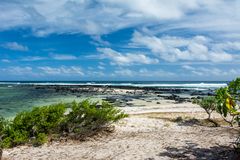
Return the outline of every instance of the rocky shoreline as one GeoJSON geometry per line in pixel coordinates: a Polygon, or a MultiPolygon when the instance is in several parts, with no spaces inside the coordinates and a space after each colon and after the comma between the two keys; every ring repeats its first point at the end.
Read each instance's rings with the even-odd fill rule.
{"type": "Polygon", "coordinates": [[[157,106],[162,105],[166,102],[170,102],[174,104],[191,103],[195,98],[199,98],[210,95],[214,95],[214,89],[209,89],[179,88],[150,87],[128,86],[94,85],[42,85],[18,84],[16,85],[0,85],[1,89],[4,91],[4,95],[0,99],[2,102],[0,107],[1,115],[7,117],[12,117],[18,112],[23,110],[27,110],[34,106],[40,106],[49,105],[61,102],[65,102],[80,101],[84,99],[89,98],[93,100],[104,100],[115,104],[116,106],[124,108],[129,107],[135,107],[148,106],[145,108],[149,108],[149,106],[157,106]]]}
{"type": "Polygon", "coordinates": [[[106,100],[110,102],[114,102],[118,100],[116,99],[129,99],[129,97],[136,98],[142,98],[150,96],[155,96],[163,99],[176,101],[176,103],[189,102],[190,102],[195,98],[200,98],[204,96],[207,96],[214,95],[214,90],[210,89],[206,90],[198,90],[179,88],[164,88],[146,87],[124,86],[109,86],[93,85],[95,86],[89,85],[73,85],[75,86],[64,85],[58,86],[60,85],[35,85],[31,87],[33,87],[37,90],[51,90],[57,93],[64,94],[69,94],[77,96],[75,97],[88,96],[96,96],[100,95],[105,96],[107,97],[102,99],[106,100]],[[184,95],[186,96],[181,96],[184,95]]]}

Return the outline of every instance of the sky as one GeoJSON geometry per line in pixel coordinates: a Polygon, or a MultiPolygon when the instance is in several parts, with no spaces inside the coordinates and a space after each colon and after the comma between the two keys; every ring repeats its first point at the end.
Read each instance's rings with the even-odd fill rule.
{"type": "Polygon", "coordinates": [[[0,81],[14,80],[37,81],[83,81],[87,80],[94,81],[112,80],[117,81],[133,80],[156,81],[186,81],[190,80],[199,81],[208,80],[212,81],[231,80],[240,75],[240,0],[234,0],[56,0],[0,0],[0,81]]]}

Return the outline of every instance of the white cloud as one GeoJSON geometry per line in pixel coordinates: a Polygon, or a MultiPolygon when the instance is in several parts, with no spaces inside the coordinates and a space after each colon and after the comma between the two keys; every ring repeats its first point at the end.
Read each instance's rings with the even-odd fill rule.
{"type": "Polygon", "coordinates": [[[101,62],[99,62],[99,65],[103,66],[107,65],[105,63],[101,62]]]}
{"type": "Polygon", "coordinates": [[[134,43],[129,45],[134,45],[139,47],[143,47],[148,49],[152,52],[157,56],[166,61],[173,62],[182,60],[187,61],[206,61],[217,62],[232,61],[233,59],[233,55],[226,52],[224,49],[230,48],[234,49],[238,49],[238,43],[225,43],[224,46],[213,42],[212,41],[212,40],[204,36],[195,36],[191,38],[176,37],[168,36],[159,37],[155,36],[145,35],[144,34],[139,32],[136,32],[133,34],[132,43],[134,43]]]}
{"type": "Polygon", "coordinates": [[[7,75],[15,75],[20,76],[25,75],[29,76],[29,75],[31,76],[36,75],[33,71],[32,67],[25,67],[13,66],[15,67],[2,68],[1,71],[5,73],[7,75]]]}
{"type": "Polygon", "coordinates": [[[78,58],[76,56],[67,54],[55,54],[51,53],[50,56],[52,59],[57,60],[75,60],[78,58]]]}
{"type": "Polygon", "coordinates": [[[8,63],[12,62],[8,59],[1,59],[1,62],[8,63]]]}
{"type": "Polygon", "coordinates": [[[117,76],[130,77],[134,77],[151,78],[159,78],[170,77],[174,77],[176,74],[172,72],[166,71],[159,69],[155,70],[151,70],[144,68],[139,69],[137,70],[133,70],[126,68],[120,68],[116,70],[115,70],[113,74],[113,76],[117,76]]]}
{"type": "Polygon", "coordinates": [[[206,77],[207,76],[211,76],[222,77],[226,76],[227,77],[236,77],[240,75],[240,69],[221,69],[214,67],[193,67],[188,65],[184,65],[181,67],[189,72],[188,76],[190,74],[198,76],[206,77]]]}
{"type": "Polygon", "coordinates": [[[6,43],[5,43],[1,45],[2,47],[10,50],[19,51],[28,51],[29,50],[27,46],[22,45],[16,42],[8,42],[6,43]]]}
{"type": "Polygon", "coordinates": [[[135,76],[135,72],[129,69],[117,69],[119,70],[115,70],[113,76],[123,76],[126,77],[124,76],[130,77],[134,77],[135,76]]]}
{"type": "Polygon", "coordinates": [[[195,68],[191,66],[187,65],[183,65],[182,68],[188,70],[194,70],[195,68]]]}
{"type": "Polygon", "coordinates": [[[88,77],[95,77],[93,78],[101,77],[105,76],[105,73],[103,71],[99,71],[91,70],[89,71],[87,71],[85,75],[88,77]]]}
{"type": "Polygon", "coordinates": [[[188,28],[197,30],[214,31],[223,31],[227,34],[232,33],[239,33],[240,29],[240,15],[238,11],[240,7],[240,2],[236,0],[235,1],[217,0],[166,0],[133,0],[129,1],[117,0],[93,0],[95,1],[81,0],[78,1],[74,0],[41,0],[43,1],[33,0],[29,1],[23,0],[8,1],[4,0],[0,2],[0,30],[4,30],[19,27],[28,27],[32,29],[35,35],[44,36],[53,33],[82,33],[96,35],[110,33],[110,32],[125,28],[139,26],[156,26],[163,23],[168,24],[157,28],[161,30],[168,30],[182,28],[188,28]]]}
{"type": "Polygon", "coordinates": [[[28,56],[23,58],[22,57],[21,61],[31,61],[29,62],[34,61],[46,60],[47,58],[46,57],[34,56],[28,56]]]}
{"type": "Polygon", "coordinates": [[[92,43],[97,46],[102,46],[107,47],[105,46],[110,46],[110,43],[107,41],[102,39],[102,37],[98,35],[94,35],[96,36],[91,36],[91,37],[94,41],[92,43]]]}
{"type": "Polygon", "coordinates": [[[70,75],[79,75],[84,76],[84,74],[81,68],[76,66],[71,66],[69,67],[65,66],[57,67],[41,66],[43,67],[38,67],[38,69],[40,69],[44,74],[51,75],[69,76],[70,75]]]}
{"type": "Polygon", "coordinates": [[[134,53],[128,53],[124,54],[116,51],[109,48],[98,48],[98,50],[101,54],[102,53],[99,57],[101,59],[110,59],[112,64],[121,65],[126,65],[143,64],[157,64],[159,62],[158,59],[147,57],[146,55],[139,53],[140,54],[134,53]]]}
{"type": "Polygon", "coordinates": [[[34,61],[49,60],[74,60],[78,59],[76,56],[68,54],[55,54],[51,53],[50,55],[49,53],[49,57],[33,56],[29,56],[21,58],[20,61],[34,61]]]}
{"type": "Polygon", "coordinates": [[[172,72],[161,70],[163,69],[151,70],[147,69],[143,68],[144,69],[140,69],[137,74],[141,75],[139,76],[148,77],[160,77],[164,78],[164,76],[169,77],[175,76],[176,74],[172,72]]]}
{"type": "Polygon", "coordinates": [[[99,64],[98,69],[103,70],[105,70],[105,67],[100,65],[99,64]]]}
{"type": "Polygon", "coordinates": [[[235,50],[240,51],[240,41],[235,41],[233,42],[229,42],[219,43],[215,45],[215,50],[219,50],[220,51],[225,50],[223,51],[227,50],[225,51],[231,50],[235,50]]]}

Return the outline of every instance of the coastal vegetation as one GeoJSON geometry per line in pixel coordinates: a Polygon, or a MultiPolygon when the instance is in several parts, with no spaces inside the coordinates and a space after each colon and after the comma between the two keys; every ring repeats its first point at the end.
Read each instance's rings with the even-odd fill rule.
{"type": "Polygon", "coordinates": [[[29,111],[24,111],[17,114],[13,120],[7,120],[3,118],[0,118],[0,144],[1,148],[9,148],[25,144],[30,144],[34,146],[38,146],[43,144],[49,141],[56,140],[63,138],[67,138],[81,140],[86,137],[91,136],[101,131],[110,127],[113,122],[116,122],[121,119],[128,116],[120,110],[116,108],[111,104],[107,102],[93,102],[89,100],[85,100],[81,102],[62,103],[41,107],[36,107],[29,111]]]}
{"type": "MultiPolygon", "coordinates": [[[[236,124],[240,127],[240,110],[239,112],[240,106],[239,107],[240,101],[240,78],[236,78],[235,80],[231,81],[228,85],[228,86],[220,88],[215,91],[216,95],[214,96],[205,97],[202,99],[193,101],[198,104],[205,110],[208,115],[208,120],[216,124],[218,124],[211,118],[211,114],[214,110],[215,111],[221,115],[222,119],[226,122],[232,127],[236,124]]],[[[239,151],[240,149],[240,138],[238,138],[236,142],[236,147],[239,151]]]]}
{"type": "Polygon", "coordinates": [[[207,121],[208,120],[210,122],[212,122],[215,126],[219,126],[219,124],[212,119],[212,115],[213,111],[216,111],[217,104],[217,100],[216,98],[212,96],[207,96],[209,97],[204,97],[204,98],[200,100],[197,99],[193,102],[196,103],[203,108],[208,115],[207,121]]]}
{"type": "Polygon", "coordinates": [[[201,99],[196,100],[196,99],[192,102],[198,104],[205,110],[208,115],[208,119],[211,119],[211,115],[213,111],[215,111],[220,114],[224,121],[225,121],[231,126],[232,126],[236,123],[240,124],[240,114],[239,109],[240,109],[239,105],[240,101],[240,78],[236,78],[236,79],[232,81],[227,85],[229,86],[219,88],[215,91],[216,95],[215,96],[211,96],[205,97],[201,99]]]}

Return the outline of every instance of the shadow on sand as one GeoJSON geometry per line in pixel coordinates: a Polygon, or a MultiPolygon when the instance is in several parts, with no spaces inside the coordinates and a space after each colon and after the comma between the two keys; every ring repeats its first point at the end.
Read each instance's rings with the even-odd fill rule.
{"type": "Polygon", "coordinates": [[[189,142],[185,143],[188,144],[185,146],[180,148],[170,147],[165,148],[166,150],[167,151],[158,154],[157,156],[183,160],[187,160],[191,159],[198,160],[239,160],[240,158],[240,154],[236,152],[235,152],[233,148],[228,146],[216,146],[208,148],[202,148],[197,145],[197,144],[189,142]]]}

